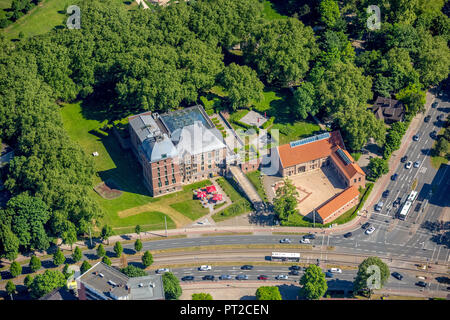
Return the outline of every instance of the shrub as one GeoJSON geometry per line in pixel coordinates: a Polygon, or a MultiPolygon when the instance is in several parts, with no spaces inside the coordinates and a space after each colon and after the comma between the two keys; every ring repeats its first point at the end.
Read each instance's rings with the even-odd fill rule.
{"type": "Polygon", "coordinates": [[[266,129],[272,125],[275,119],[275,118],[273,115],[269,120],[265,122],[262,126],[263,129],[266,129]]]}

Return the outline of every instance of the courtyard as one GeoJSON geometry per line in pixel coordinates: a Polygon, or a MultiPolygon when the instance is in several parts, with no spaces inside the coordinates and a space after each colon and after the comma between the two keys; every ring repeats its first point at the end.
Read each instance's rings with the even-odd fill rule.
{"type": "Polygon", "coordinates": [[[332,197],[345,189],[345,186],[332,169],[328,167],[324,167],[316,170],[298,175],[289,177],[295,186],[299,194],[297,198],[298,200],[298,204],[297,208],[303,216],[307,216],[313,210],[332,197]]]}

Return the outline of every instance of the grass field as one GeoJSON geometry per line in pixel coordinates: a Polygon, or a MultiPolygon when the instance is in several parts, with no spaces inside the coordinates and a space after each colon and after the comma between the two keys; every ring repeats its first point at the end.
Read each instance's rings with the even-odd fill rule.
{"type": "Polygon", "coordinates": [[[243,214],[251,210],[251,206],[250,202],[237,191],[230,183],[227,179],[221,177],[216,180],[222,189],[228,196],[232,202],[232,204],[223,210],[216,213],[211,217],[215,222],[219,222],[230,218],[236,216],[243,214]]]}
{"type": "Polygon", "coordinates": [[[12,0],[0,0],[0,9],[4,9],[12,7],[11,6],[12,0]]]}
{"type": "Polygon", "coordinates": [[[273,3],[272,4],[269,0],[265,0],[263,3],[264,8],[263,15],[265,19],[271,21],[269,20],[285,19],[288,17],[287,16],[279,14],[275,9],[273,3]]]}
{"type": "Polygon", "coordinates": [[[93,178],[93,187],[102,181],[111,180],[118,185],[119,189],[123,192],[121,196],[115,199],[109,200],[102,198],[92,189],[90,193],[95,200],[99,203],[105,214],[101,222],[108,224],[115,228],[133,227],[137,224],[142,225],[144,231],[164,228],[164,214],[168,215],[168,227],[172,228],[176,225],[183,225],[208,213],[208,209],[203,208],[197,200],[193,200],[192,190],[201,186],[212,184],[208,180],[183,187],[183,191],[156,198],[151,197],[143,182],[141,168],[131,151],[125,152],[121,149],[114,135],[99,136],[94,132],[105,125],[101,121],[85,119],[82,110],[81,102],[66,105],[61,109],[61,114],[65,128],[71,138],[81,146],[85,153],[89,156],[95,151],[99,152],[99,157],[93,157],[94,165],[96,173],[93,178]],[[124,215],[119,213],[130,212],[124,215]]]}
{"type": "MultiPolygon", "coordinates": [[[[44,0],[39,5],[35,7],[29,12],[11,25],[1,31],[4,33],[7,39],[17,39],[20,32],[24,33],[25,37],[30,37],[36,35],[43,34],[51,30],[58,25],[65,26],[68,14],[66,14],[64,9],[71,5],[76,5],[78,1],[76,0],[44,0]]],[[[135,1],[111,0],[118,2],[130,9],[137,8],[137,4],[135,1]]],[[[8,2],[12,0],[0,0],[0,8],[8,2]]]]}
{"type": "Polygon", "coordinates": [[[246,174],[247,177],[252,184],[255,188],[258,194],[264,202],[267,202],[268,200],[267,196],[264,189],[261,179],[261,174],[259,170],[255,170],[257,171],[250,172],[246,174]]]}

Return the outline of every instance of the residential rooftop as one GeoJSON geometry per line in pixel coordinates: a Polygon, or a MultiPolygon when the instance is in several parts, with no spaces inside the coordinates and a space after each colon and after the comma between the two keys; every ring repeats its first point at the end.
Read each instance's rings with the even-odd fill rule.
{"type": "Polygon", "coordinates": [[[331,215],[341,208],[347,204],[353,199],[358,196],[359,196],[359,192],[357,186],[351,186],[346,189],[333,197],[316,209],[316,211],[322,219],[324,221],[331,215]]]}

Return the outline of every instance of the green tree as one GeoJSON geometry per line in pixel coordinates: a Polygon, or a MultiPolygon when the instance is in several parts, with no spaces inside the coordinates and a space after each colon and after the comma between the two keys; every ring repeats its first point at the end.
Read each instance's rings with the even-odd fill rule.
{"type": "Polygon", "coordinates": [[[340,14],[339,7],[336,1],[332,0],[321,0],[320,4],[319,5],[320,21],[325,24],[328,28],[333,28],[336,24],[339,18],[340,18],[340,14]]]}
{"type": "Polygon", "coordinates": [[[383,175],[389,172],[389,169],[387,160],[379,158],[371,158],[368,167],[370,174],[369,172],[369,177],[373,179],[374,180],[376,180],[383,175]]]}
{"type": "Polygon", "coordinates": [[[110,259],[105,255],[104,257],[103,255],[102,262],[109,266],[111,266],[112,263],[110,259]]]}
{"type": "Polygon", "coordinates": [[[318,266],[314,265],[310,265],[306,270],[304,274],[301,278],[299,283],[303,286],[300,290],[300,295],[310,300],[314,300],[323,297],[323,296],[327,290],[327,283],[325,277],[325,275],[322,270],[318,266]]]}
{"type": "Polygon", "coordinates": [[[63,270],[62,272],[65,278],[67,279],[74,274],[74,271],[69,272],[69,264],[66,263],[64,266],[63,270]]]}
{"type": "Polygon", "coordinates": [[[213,296],[212,298],[211,294],[207,293],[193,293],[192,296],[192,300],[213,300],[213,296]]]}
{"type": "Polygon", "coordinates": [[[5,288],[7,293],[11,296],[16,293],[16,287],[14,283],[10,280],[9,280],[6,285],[5,288]]]}
{"type": "Polygon", "coordinates": [[[136,251],[136,252],[140,252],[142,249],[143,245],[140,239],[137,239],[135,242],[134,247],[136,251]]]}
{"type": "Polygon", "coordinates": [[[101,235],[100,236],[103,241],[107,240],[109,246],[109,236],[110,238],[113,234],[113,231],[111,227],[107,225],[104,225],[101,231],[101,235]]]}
{"type": "Polygon", "coordinates": [[[263,286],[258,288],[256,292],[256,296],[257,300],[282,300],[282,298],[278,287],[274,286],[263,286]]]}
{"type": "Polygon", "coordinates": [[[407,114],[414,116],[419,112],[423,111],[426,100],[425,96],[427,96],[425,92],[420,89],[420,84],[414,83],[415,84],[410,84],[406,87],[397,93],[396,98],[401,101],[405,104],[407,114]]]}
{"type": "Polygon", "coordinates": [[[231,62],[223,71],[221,75],[221,83],[228,94],[227,98],[230,105],[233,110],[248,107],[253,102],[258,102],[262,100],[264,94],[262,94],[264,86],[258,78],[257,74],[254,70],[247,66],[241,66],[231,62]]]}
{"type": "Polygon", "coordinates": [[[81,275],[82,274],[84,273],[92,267],[87,260],[84,260],[80,268],[81,275]]]}
{"type": "Polygon", "coordinates": [[[129,277],[139,277],[148,275],[147,272],[146,272],[140,268],[133,265],[129,265],[124,268],[121,269],[121,272],[125,274],[129,277]]]}
{"type": "Polygon", "coordinates": [[[33,277],[31,275],[27,275],[24,279],[24,286],[29,290],[31,285],[33,281],[33,277]]]}
{"type": "Polygon", "coordinates": [[[66,221],[65,226],[65,230],[61,233],[61,237],[63,241],[64,244],[69,244],[71,247],[71,251],[73,247],[73,245],[77,240],[77,234],[75,226],[70,221],[66,221]]]}
{"type": "Polygon", "coordinates": [[[123,248],[120,242],[118,241],[117,241],[114,246],[114,252],[116,253],[116,257],[118,257],[118,258],[122,255],[123,249],[123,248]]]}
{"type": "Polygon", "coordinates": [[[57,288],[60,288],[64,286],[66,282],[64,275],[60,271],[56,270],[47,270],[42,274],[37,274],[30,286],[30,294],[33,299],[37,299],[57,288]]]}
{"type": "Polygon", "coordinates": [[[165,293],[165,298],[168,300],[178,300],[182,293],[182,289],[179,283],[179,282],[178,278],[174,276],[172,272],[167,272],[162,275],[164,291],[165,293]]]}
{"type": "Polygon", "coordinates": [[[34,272],[38,271],[41,267],[41,262],[39,258],[33,255],[30,260],[29,265],[30,268],[32,272],[34,272]]]}
{"type": "Polygon", "coordinates": [[[308,118],[308,114],[315,115],[319,110],[317,104],[315,104],[316,99],[315,96],[315,92],[314,85],[309,82],[303,82],[296,90],[294,93],[294,97],[296,104],[296,108],[294,112],[299,118],[304,119],[308,118]]]}
{"type": "Polygon", "coordinates": [[[135,229],[135,233],[138,234],[139,238],[140,237],[140,233],[142,232],[141,226],[140,225],[136,225],[135,229]]]}
{"type": "Polygon", "coordinates": [[[81,249],[77,246],[74,251],[72,255],[72,259],[76,262],[80,261],[82,257],[82,253],[81,249]]]}
{"type": "Polygon", "coordinates": [[[440,136],[435,146],[434,151],[435,155],[440,156],[446,156],[448,152],[449,148],[449,142],[444,136],[440,136]]]}
{"type": "Polygon", "coordinates": [[[308,72],[310,63],[320,53],[311,27],[306,27],[298,19],[292,18],[279,20],[273,20],[259,28],[251,35],[244,48],[244,55],[249,65],[254,66],[260,77],[269,84],[280,86],[288,85],[300,82],[308,72]]]}
{"type": "Polygon", "coordinates": [[[370,296],[373,292],[374,289],[380,289],[384,286],[387,281],[389,277],[390,272],[388,267],[380,258],[376,257],[367,258],[359,265],[357,275],[354,281],[354,293],[366,293],[370,296]]]}
{"type": "MultiPolygon", "coordinates": [[[[16,235],[12,231],[10,226],[10,222],[0,221],[0,257],[4,257],[10,261],[12,261],[17,258],[18,253],[19,249],[19,240],[16,235]]],[[[5,217],[7,213],[0,209],[0,216],[5,217]]]]}
{"type": "Polygon", "coordinates": [[[12,277],[16,277],[21,274],[22,274],[22,267],[18,262],[14,261],[10,266],[10,272],[12,277]]]}
{"type": "Polygon", "coordinates": [[[55,266],[59,266],[64,263],[66,259],[64,255],[60,249],[61,248],[57,248],[57,249],[53,255],[53,262],[55,266]]]}
{"type": "Polygon", "coordinates": [[[100,244],[99,245],[97,248],[97,256],[100,257],[104,257],[106,255],[106,251],[103,246],[104,245],[100,244]]]}
{"type": "Polygon", "coordinates": [[[152,254],[148,251],[145,251],[144,255],[142,257],[142,262],[145,267],[149,267],[153,262],[153,258],[152,254]]]}
{"type": "Polygon", "coordinates": [[[292,181],[287,178],[284,181],[284,185],[276,190],[276,196],[274,200],[274,209],[275,213],[281,221],[288,220],[291,215],[298,214],[298,210],[296,208],[298,203],[296,197],[298,193],[295,187],[292,183],[292,181]]]}

